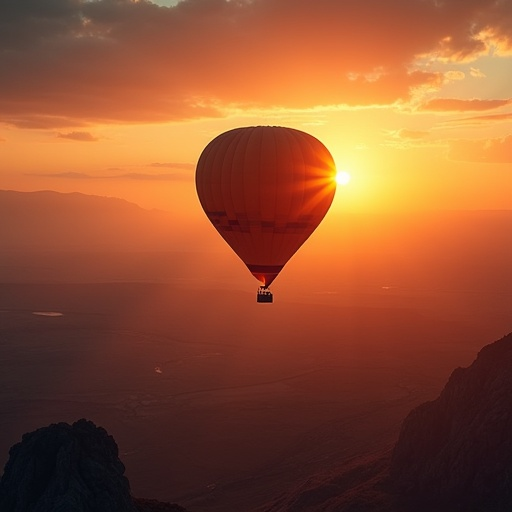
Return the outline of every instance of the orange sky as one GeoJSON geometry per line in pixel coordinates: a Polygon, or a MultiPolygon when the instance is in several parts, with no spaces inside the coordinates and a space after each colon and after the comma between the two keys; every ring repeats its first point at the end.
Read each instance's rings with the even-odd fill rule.
{"type": "Polygon", "coordinates": [[[294,127],[313,134],[329,148],[339,169],[347,169],[353,177],[349,185],[338,189],[334,211],[370,211],[423,209],[512,209],[512,3],[508,0],[190,0],[175,1],[85,0],[1,2],[0,8],[0,188],[26,191],[46,189],[122,197],[146,207],[176,211],[184,219],[202,216],[195,192],[194,169],[201,150],[219,133],[238,126],[271,124],[294,127]]]}

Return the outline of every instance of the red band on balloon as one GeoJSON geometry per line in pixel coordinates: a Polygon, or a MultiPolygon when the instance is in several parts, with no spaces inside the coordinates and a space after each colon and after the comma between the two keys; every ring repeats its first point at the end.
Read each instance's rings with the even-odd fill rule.
{"type": "Polygon", "coordinates": [[[285,265],[272,265],[274,266],[266,265],[257,265],[247,264],[247,266],[251,273],[272,274],[277,274],[281,271],[284,266],[285,265]]]}

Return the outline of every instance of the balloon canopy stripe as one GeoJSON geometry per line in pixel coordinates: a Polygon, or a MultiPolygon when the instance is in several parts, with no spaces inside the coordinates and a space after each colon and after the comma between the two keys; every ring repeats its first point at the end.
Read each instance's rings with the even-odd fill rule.
{"type": "Polygon", "coordinates": [[[301,232],[308,228],[311,223],[311,217],[305,216],[302,220],[289,222],[265,221],[266,220],[259,221],[249,220],[245,214],[239,214],[233,219],[228,218],[226,212],[220,212],[219,211],[206,213],[209,219],[219,232],[224,231],[235,231],[249,233],[253,230],[264,232],[280,233],[285,234],[295,234],[297,229],[301,232]]]}

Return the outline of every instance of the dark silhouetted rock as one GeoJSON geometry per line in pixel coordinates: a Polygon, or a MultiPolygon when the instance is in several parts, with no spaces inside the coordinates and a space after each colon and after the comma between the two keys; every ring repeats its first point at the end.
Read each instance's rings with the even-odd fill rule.
{"type": "Polygon", "coordinates": [[[397,491],[408,498],[412,510],[461,511],[495,512],[512,510],[512,333],[500,340],[483,348],[471,366],[455,370],[439,397],[434,401],[423,404],[411,412],[405,420],[392,458],[391,475],[397,491]]]}
{"type": "Polygon", "coordinates": [[[64,423],[53,424],[24,435],[21,442],[13,446],[0,483],[0,512],[136,512],[137,510],[131,499],[129,482],[123,474],[125,469],[118,457],[118,449],[114,440],[103,428],[97,427],[91,422],[83,419],[71,425],[64,423]]]}
{"type": "Polygon", "coordinates": [[[114,439],[104,429],[85,419],[81,419],[72,425],[65,423],[54,424],[23,435],[21,442],[13,446],[0,483],[0,512],[188,512],[183,508],[177,505],[149,499],[136,499],[131,496],[129,482],[124,475],[125,467],[118,457],[118,448],[114,439]]]}

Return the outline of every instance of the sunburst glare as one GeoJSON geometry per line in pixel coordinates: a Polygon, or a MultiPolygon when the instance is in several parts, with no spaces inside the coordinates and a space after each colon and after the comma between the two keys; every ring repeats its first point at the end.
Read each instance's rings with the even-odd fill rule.
{"type": "Polygon", "coordinates": [[[341,171],[337,172],[335,179],[337,184],[340,185],[344,186],[348,184],[351,180],[351,176],[350,173],[344,170],[345,171],[341,171]]]}

